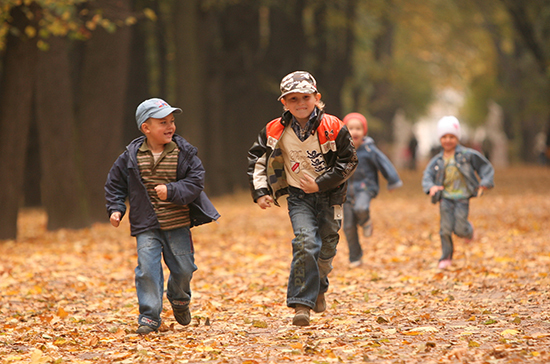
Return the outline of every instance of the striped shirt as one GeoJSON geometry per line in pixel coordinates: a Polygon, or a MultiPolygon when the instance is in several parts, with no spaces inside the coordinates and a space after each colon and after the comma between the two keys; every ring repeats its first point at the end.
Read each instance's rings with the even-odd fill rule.
{"type": "Polygon", "coordinates": [[[155,188],[157,185],[170,183],[176,181],[179,151],[180,151],[175,142],[173,141],[165,145],[164,151],[156,161],[146,142],[145,141],[139,149],[137,155],[138,166],[142,180],[146,187],[151,202],[155,211],[162,230],[170,230],[190,225],[189,209],[187,205],[178,205],[158,198],[155,188]]]}

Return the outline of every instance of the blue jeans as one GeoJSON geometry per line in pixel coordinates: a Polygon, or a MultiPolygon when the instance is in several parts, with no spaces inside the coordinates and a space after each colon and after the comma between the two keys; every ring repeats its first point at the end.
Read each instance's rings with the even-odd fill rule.
{"type": "Polygon", "coordinates": [[[191,298],[190,283],[193,273],[197,268],[194,262],[194,251],[189,226],[171,230],[164,230],[156,229],[147,231],[136,236],[138,257],[138,265],[135,270],[135,282],[139,305],[139,314],[138,323],[158,329],[160,327],[164,287],[164,280],[161,256],[165,257],[164,261],[170,272],[167,287],[167,297],[172,305],[188,305],[191,298]]]}
{"type": "Polygon", "coordinates": [[[371,195],[366,191],[356,195],[353,201],[346,201],[344,204],[344,221],[343,225],[345,234],[349,249],[349,261],[353,262],[361,260],[363,254],[359,239],[358,230],[357,226],[362,226],[370,219],[370,207],[371,195]]]}
{"type": "Polygon", "coordinates": [[[453,245],[452,236],[453,232],[458,236],[464,238],[471,238],[473,234],[473,228],[470,222],[468,222],[469,206],[469,199],[452,200],[450,199],[442,198],[440,202],[440,234],[442,250],[442,255],[440,260],[448,259],[452,259],[454,249],[453,245]]]}
{"type": "Polygon", "coordinates": [[[299,304],[313,308],[318,295],[327,291],[329,283],[327,276],[332,269],[332,260],[335,255],[339,237],[338,231],[342,221],[334,219],[334,208],[329,205],[329,193],[319,193],[307,194],[298,188],[289,187],[288,206],[289,214],[295,237],[292,241],[293,255],[287,293],[287,307],[294,307],[299,304]]]}

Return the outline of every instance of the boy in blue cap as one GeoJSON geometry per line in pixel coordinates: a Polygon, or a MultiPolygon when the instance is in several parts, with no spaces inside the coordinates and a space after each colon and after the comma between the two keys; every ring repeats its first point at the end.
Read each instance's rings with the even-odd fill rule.
{"type": "Polygon", "coordinates": [[[164,280],[161,259],[162,255],[170,273],[167,286],[167,297],[172,307],[175,319],[182,325],[188,325],[191,320],[189,305],[191,297],[190,283],[193,273],[197,268],[194,262],[194,250],[190,232],[191,227],[217,220],[220,216],[203,191],[205,171],[197,154],[197,149],[176,133],[174,114],[182,113],[181,109],[172,107],[163,99],[153,98],[140,103],[136,111],[137,128],[145,135],[132,141],[114,163],[109,173],[105,186],[106,204],[111,224],[117,228],[126,211],[125,200],[129,198],[131,235],[137,238],[138,265],[135,270],[135,283],[139,303],[138,334],[146,335],[160,328],[164,285],[164,280]]]}

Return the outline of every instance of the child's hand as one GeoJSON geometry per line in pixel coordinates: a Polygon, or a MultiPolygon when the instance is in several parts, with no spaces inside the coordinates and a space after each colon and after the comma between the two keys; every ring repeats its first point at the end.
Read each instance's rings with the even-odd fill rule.
{"type": "Polygon", "coordinates": [[[306,173],[305,172],[303,176],[300,180],[300,187],[304,192],[308,194],[310,193],[314,193],[319,191],[319,188],[317,184],[313,178],[306,173]]]}
{"type": "Polygon", "coordinates": [[[477,197],[481,197],[487,189],[487,187],[483,186],[479,186],[478,190],[477,197]]]}
{"type": "Polygon", "coordinates": [[[117,212],[113,212],[110,217],[110,223],[113,225],[111,226],[117,227],[119,226],[121,217],[121,212],[115,211],[117,212]]]}
{"type": "Polygon", "coordinates": [[[265,209],[271,207],[271,204],[275,202],[274,201],[273,198],[269,195],[264,195],[257,199],[257,204],[263,209],[265,209]]]}
{"type": "Polygon", "coordinates": [[[429,195],[432,196],[433,196],[439,191],[443,190],[445,188],[442,186],[432,186],[429,191],[429,195]]]}
{"type": "Polygon", "coordinates": [[[155,190],[159,199],[164,200],[168,199],[167,198],[167,188],[165,184],[160,184],[162,185],[157,185],[155,188],[155,190]]]}

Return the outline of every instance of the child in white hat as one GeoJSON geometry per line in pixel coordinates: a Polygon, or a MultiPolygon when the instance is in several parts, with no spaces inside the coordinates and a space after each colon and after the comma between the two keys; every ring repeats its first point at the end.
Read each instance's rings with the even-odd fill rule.
{"type": "Polygon", "coordinates": [[[494,187],[493,179],[494,175],[494,169],[490,162],[480,153],[473,149],[465,147],[459,144],[461,133],[460,123],[455,116],[445,116],[439,120],[437,130],[441,145],[443,150],[431,159],[423,174],[422,185],[424,192],[432,197],[432,203],[440,202],[440,231],[442,254],[438,264],[438,269],[445,269],[451,266],[454,248],[452,238],[453,233],[460,237],[465,238],[467,243],[471,242],[474,236],[474,226],[468,221],[469,207],[469,199],[481,195],[484,190],[494,187]]]}

